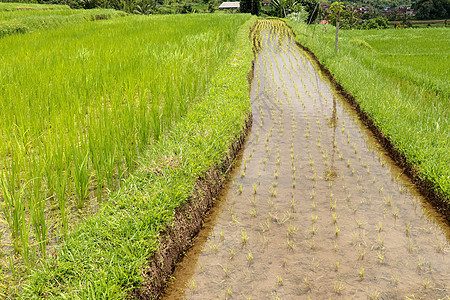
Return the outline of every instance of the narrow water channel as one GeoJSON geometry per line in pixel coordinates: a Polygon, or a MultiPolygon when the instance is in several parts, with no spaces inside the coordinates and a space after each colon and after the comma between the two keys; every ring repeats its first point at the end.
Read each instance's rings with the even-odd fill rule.
{"type": "Polygon", "coordinates": [[[413,185],[391,161],[382,148],[364,127],[345,100],[340,98],[307,55],[296,46],[291,32],[284,22],[277,20],[259,20],[252,36],[257,53],[251,93],[253,116],[253,127],[240,160],[237,164],[230,181],[193,246],[177,267],[162,299],[326,299],[330,298],[357,299],[439,299],[450,296],[450,229],[419,194],[413,185]]]}

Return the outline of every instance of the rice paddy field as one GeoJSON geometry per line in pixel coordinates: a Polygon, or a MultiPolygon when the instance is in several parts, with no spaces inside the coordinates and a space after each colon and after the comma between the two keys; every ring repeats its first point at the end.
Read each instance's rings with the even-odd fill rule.
{"type": "Polygon", "coordinates": [[[119,11],[103,9],[81,10],[70,9],[67,5],[46,5],[36,4],[14,3],[0,3],[0,38],[7,35],[25,33],[48,28],[54,28],[65,25],[72,24],[76,24],[90,21],[101,20],[125,16],[126,13],[119,11]]]}
{"type": "Polygon", "coordinates": [[[191,250],[178,266],[163,297],[170,299],[254,298],[259,299],[390,298],[441,299],[450,297],[449,224],[389,156],[311,57],[297,46],[296,41],[311,49],[345,89],[352,93],[366,112],[446,204],[450,196],[449,145],[449,36],[446,28],[434,29],[342,32],[339,53],[334,53],[333,31],[296,24],[273,19],[259,20],[246,14],[201,14],[158,16],[131,16],[109,10],[72,10],[65,6],[0,4],[0,237],[0,298],[118,299],[159,297],[161,291],[153,288],[155,281],[171,276],[172,261],[167,271],[151,270],[155,264],[166,269],[165,247],[178,248],[181,238],[170,239],[170,229],[185,229],[178,221],[201,222],[204,214],[192,199],[217,198],[212,190],[220,187],[250,123],[254,124],[231,178],[191,250]],[[200,185],[216,179],[218,187],[200,185]],[[189,204],[193,210],[182,210],[189,204]]]}
{"type": "MultiPolygon", "coordinates": [[[[38,30],[25,34],[12,34],[1,37],[0,62],[0,186],[1,211],[0,215],[1,267],[0,295],[4,297],[18,292],[17,285],[47,258],[59,257],[55,249],[64,241],[69,245],[74,231],[92,215],[100,215],[111,193],[122,190],[124,178],[132,177],[142,166],[137,157],[156,159],[158,164],[171,163],[168,154],[167,161],[152,150],[159,145],[160,153],[168,150],[175,151],[184,145],[180,141],[167,149],[159,143],[167,143],[167,137],[193,135],[189,141],[194,140],[197,127],[173,129],[173,124],[183,121],[185,126],[200,119],[203,101],[213,86],[212,80],[236,48],[237,32],[249,19],[249,15],[206,15],[132,16],[94,22],[83,22],[46,30],[38,30]]],[[[210,127],[203,130],[216,130],[210,135],[222,134],[220,143],[203,150],[202,155],[222,155],[240,131],[249,109],[247,75],[236,71],[236,77],[241,74],[244,90],[237,88],[232,102],[233,93],[227,91],[227,83],[217,83],[222,89],[222,96],[229,96],[230,112],[218,119],[216,125],[222,124],[222,131],[210,127]],[[227,124],[220,118],[228,118],[227,124]]],[[[30,15],[46,18],[54,13],[64,15],[73,13],[62,6],[47,10],[17,10],[2,6],[1,15],[4,20],[25,19],[30,15]]],[[[178,166],[187,179],[176,189],[177,195],[166,205],[174,207],[185,199],[179,195],[189,194],[192,188],[185,181],[190,182],[215,161],[210,157],[201,161],[202,166],[189,172],[178,166]]],[[[145,237],[150,252],[162,225],[141,225],[151,231],[153,238],[145,237]]],[[[177,165],[184,164],[191,151],[199,151],[191,144],[189,150],[185,149],[173,163],[177,165]]],[[[149,215],[144,218],[153,224],[170,220],[170,210],[150,219],[149,215]]],[[[247,54],[243,64],[247,73],[251,66],[247,54]]],[[[89,230],[84,230],[82,241],[88,240],[89,230]]],[[[148,204],[155,210],[158,204],[150,200],[148,204]]],[[[224,72],[231,72],[225,68],[222,72],[222,78],[230,78],[224,72]]],[[[237,66],[239,59],[232,64],[225,64],[230,68],[237,66]]],[[[217,94],[207,99],[217,100],[217,94]]],[[[134,262],[144,263],[142,257],[134,262]]],[[[118,291],[109,287],[111,293],[118,291]]]]}
{"type": "Polygon", "coordinates": [[[450,202],[450,131],[450,28],[367,30],[360,31],[354,30],[340,32],[338,56],[334,52],[334,29],[321,26],[307,28],[303,25],[289,22],[297,36],[297,41],[314,52],[320,61],[333,75],[340,84],[355,97],[363,110],[367,112],[384,134],[417,170],[422,178],[431,182],[432,187],[441,197],[441,202],[448,207],[450,202]]]}
{"type": "Polygon", "coordinates": [[[254,75],[251,91],[253,126],[244,150],[228,185],[223,191],[217,206],[207,220],[194,245],[177,267],[163,299],[449,299],[450,266],[449,251],[450,228],[443,217],[433,209],[412,182],[390,158],[389,154],[360,120],[355,111],[336,89],[314,60],[296,44],[294,34],[284,21],[271,19],[257,20],[252,37],[256,57],[254,75]]]}

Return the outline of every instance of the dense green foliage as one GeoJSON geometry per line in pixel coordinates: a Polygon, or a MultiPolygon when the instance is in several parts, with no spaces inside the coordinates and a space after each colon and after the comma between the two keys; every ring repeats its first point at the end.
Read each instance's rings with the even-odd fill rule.
{"type": "Polygon", "coordinates": [[[305,32],[305,26],[291,22],[300,43],[311,49],[342,86],[355,96],[362,109],[369,114],[374,121],[400,152],[404,153],[408,161],[415,166],[422,176],[432,182],[436,191],[450,202],[450,171],[449,167],[450,157],[450,87],[450,36],[448,28],[401,30],[390,29],[381,31],[374,30],[352,31],[340,31],[340,52],[336,55],[333,48],[334,30],[323,31],[313,38],[305,32]]]}
{"type": "Polygon", "coordinates": [[[319,11],[318,0],[299,0],[295,1],[285,0],[271,0],[271,11],[267,13],[270,15],[276,17],[284,18],[293,13],[298,13],[302,11],[306,11],[307,15],[306,21],[309,23],[313,22],[317,18],[319,11]]]}
{"type": "MultiPolygon", "coordinates": [[[[203,176],[207,170],[219,164],[229,149],[231,143],[241,135],[246,118],[250,110],[247,76],[250,69],[253,55],[248,37],[249,28],[254,21],[249,19],[249,15],[235,15],[222,20],[230,22],[235,25],[232,45],[233,53],[224,60],[222,66],[214,78],[210,81],[206,94],[194,103],[184,118],[177,119],[166,135],[151,147],[143,151],[139,159],[140,168],[122,184],[122,188],[107,201],[96,215],[90,218],[67,237],[66,241],[55,257],[46,261],[41,269],[34,271],[22,297],[26,299],[46,297],[77,299],[125,299],[129,290],[136,287],[141,281],[141,270],[152,253],[158,248],[160,231],[171,222],[175,208],[184,202],[192,195],[197,178],[203,176]],[[241,23],[248,20],[239,30],[236,22],[241,23]]],[[[183,34],[190,40],[196,35],[187,34],[186,27],[180,27],[178,22],[184,20],[184,25],[191,23],[200,29],[208,26],[199,26],[203,17],[182,16],[175,19],[165,19],[165,24],[178,30],[183,29],[183,34]]],[[[222,19],[218,15],[209,18],[216,22],[222,19]]],[[[160,44],[165,44],[166,35],[160,39],[160,44]]]]}
{"type": "MultiPolygon", "coordinates": [[[[343,10],[340,14],[340,29],[348,30],[351,29],[385,29],[390,27],[389,23],[387,18],[383,16],[378,16],[371,19],[366,20],[361,24],[359,23],[360,17],[356,12],[347,10],[343,10]]],[[[336,15],[332,13],[331,18],[331,24],[335,26],[336,24],[336,15]]]]}
{"type": "Polygon", "coordinates": [[[235,46],[236,29],[249,19],[249,15],[225,15],[204,14],[187,16],[132,16],[97,22],[86,22],[71,26],[65,26],[52,30],[42,30],[26,35],[12,35],[2,38],[0,52],[0,161],[0,197],[5,200],[0,203],[0,224],[3,236],[13,247],[0,247],[0,252],[9,251],[17,257],[22,257],[25,272],[46,253],[46,246],[67,233],[75,224],[73,220],[83,208],[92,209],[103,202],[102,197],[120,186],[123,178],[134,172],[137,159],[149,145],[157,142],[172,125],[174,121],[182,117],[202,98],[211,79],[235,46]]]}
{"type": "Polygon", "coordinates": [[[250,13],[254,15],[258,15],[260,14],[261,6],[261,1],[259,0],[243,0],[241,1],[240,2],[240,12],[245,13],[250,13]]]}
{"type": "MultiPolygon", "coordinates": [[[[189,13],[212,12],[223,2],[219,0],[195,0],[191,1],[167,0],[14,0],[14,2],[23,2],[22,6],[26,5],[29,6],[29,3],[40,3],[43,5],[48,6],[56,3],[69,6],[74,9],[87,9],[102,8],[120,10],[128,13],[141,14],[162,14],[189,13]]],[[[0,0],[0,2],[4,1],[9,2],[6,0],[0,0]]]]}
{"type": "Polygon", "coordinates": [[[424,20],[431,19],[450,18],[450,0],[417,0],[413,5],[413,9],[417,11],[416,15],[417,19],[426,19],[424,20]]]}

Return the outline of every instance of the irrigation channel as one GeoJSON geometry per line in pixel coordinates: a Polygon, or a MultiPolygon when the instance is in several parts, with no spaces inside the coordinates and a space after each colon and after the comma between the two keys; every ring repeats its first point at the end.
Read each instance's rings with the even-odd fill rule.
{"type": "Polygon", "coordinates": [[[354,299],[441,299],[450,296],[449,228],[420,195],[413,184],[406,178],[360,121],[350,106],[333,89],[327,78],[323,77],[315,64],[295,43],[291,30],[284,22],[277,20],[259,20],[252,34],[252,38],[256,52],[254,78],[251,89],[253,117],[253,127],[240,160],[237,164],[228,184],[192,247],[177,267],[162,299],[209,299],[222,298],[245,299],[326,299],[331,298],[354,299]]]}

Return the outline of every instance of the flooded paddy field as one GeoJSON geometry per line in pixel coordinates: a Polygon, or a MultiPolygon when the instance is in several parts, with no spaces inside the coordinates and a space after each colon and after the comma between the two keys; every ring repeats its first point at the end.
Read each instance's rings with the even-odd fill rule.
{"type": "Polygon", "coordinates": [[[253,127],[242,155],[233,172],[230,181],[191,249],[177,267],[162,299],[329,299],[441,299],[450,297],[450,228],[418,192],[415,187],[390,160],[388,155],[362,124],[346,101],[341,98],[307,55],[296,46],[291,32],[284,22],[276,20],[260,20],[251,34],[256,52],[254,78],[251,89],[253,120],[253,127]]]}

